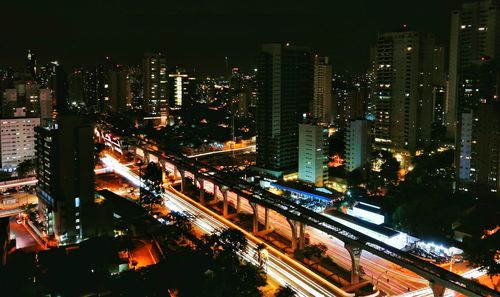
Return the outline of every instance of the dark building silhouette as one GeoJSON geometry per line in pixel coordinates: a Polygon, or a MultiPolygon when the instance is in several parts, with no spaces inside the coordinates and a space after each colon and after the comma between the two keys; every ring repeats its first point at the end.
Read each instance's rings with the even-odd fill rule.
{"type": "Polygon", "coordinates": [[[259,58],[257,76],[257,102],[256,119],[257,141],[257,167],[279,176],[286,171],[297,169],[298,155],[298,124],[300,120],[308,116],[313,94],[313,59],[309,47],[276,44],[263,44],[259,58]]]}

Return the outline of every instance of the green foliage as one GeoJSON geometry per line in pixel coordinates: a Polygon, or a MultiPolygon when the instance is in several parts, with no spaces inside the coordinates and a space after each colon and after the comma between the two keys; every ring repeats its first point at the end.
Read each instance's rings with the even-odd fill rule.
{"type": "Polygon", "coordinates": [[[12,174],[9,172],[4,171],[0,171],[0,180],[5,180],[10,179],[12,174]]]}
{"type": "Polygon", "coordinates": [[[308,245],[305,247],[303,253],[304,257],[311,259],[314,258],[323,258],[326,254],[326,252],[328,249],[326,245],[322,243],[317,243],[319,244],[308,245]]]}
{"type": "Polygon", "coordinates": [[[160,167],[157,163],[151,162],[146,166],[142,175],[142,179],[144,183],[148,186],[152,187],[152,190],[156,190],[161,186],[162,182],[162,171],[160,167]]]}
{"type": "Polygon", "coordinates": [[[352,172],[348,172],[346,176],[346,180],[349,187],[357,186],[364,182],[364,179],[362,169],[358,169],[360,168],[353,170],[352,172]]]}
{"type": "Polygon", "coordinates": [[[160,194],[161,190],[162,180],[162,171],[158,164],[150,162],[144,170],[142,176],[142,180],[146,187],[142,187],[140,192],[141,192],[139,199],[140,204],[148,208],[151,213],[155,205],[158,205],[162,203],[163,199],[160,194]]]}
{"type": "Polygon", "coordinates": [[[297,294],[290,286],[286,285],[287,286],[280,286],[277,290],[274,296],[277,297],[293,297],[297,296],[297,294]]]}
{"type": "Polygon", "coordinates": [[[464,241],[464,250],[465,258],[471,262],[475,264],[482,269],[485,269],[490,276],[495,276],[500,274],[500,232],[496,231],[494,234],[488,235],[484,234],[481,236],[475,236],[471,238],[466,238],[464,241]]]}
{"type": "Polygon", "coordinates": [[[35,160],[33,159],[27,159],[29,160],[25,160],[18,164],[16,171],[19,177],[22,177],[31,176],[35,174],[35,160]]]}

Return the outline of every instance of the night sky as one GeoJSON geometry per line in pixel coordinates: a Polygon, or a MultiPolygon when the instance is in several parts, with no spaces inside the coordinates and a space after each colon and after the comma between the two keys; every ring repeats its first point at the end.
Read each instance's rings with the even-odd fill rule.
{"type": "Polygon", "coordinates": [[[278,41],[284,41],[311,46],[317,53],[330,56],[335,72],[348,70],[357,73],[364,71],[368,65],[369,47],[375,40],[378,32],[398,30],[404,22],[412,29],[424,32],[433,32],[447,46],[450,11],[457,1],[451,0],[420,0],[416,1],[400,0],[306,0],[302,1],[262,0],[255,1],[245,0],[135,0],[92,0],[88,1],[72,0],[61,1],[57,0],[2,0],[0,20],[1,24],[0,66],[18,66],[23,65],[27,48],[34,50],[42,64],[57,58],[68,69],[75,66],[93,66],[109,54],[118,62],[126,64],[138,64],[144,51],[162,51],[166,53],[169,65],[181,65],[192,71],[195,67],[198,74],[222,74],[224,70],[224,56],[229,56],[230,66],[239,66],[245,69],[254,66],[260,43],[278,41]]]}

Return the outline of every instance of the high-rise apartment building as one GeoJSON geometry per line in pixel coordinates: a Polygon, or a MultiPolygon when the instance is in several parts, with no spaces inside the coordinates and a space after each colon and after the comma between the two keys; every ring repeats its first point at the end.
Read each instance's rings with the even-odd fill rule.
{"type": "Polygon", "coordinates": [[[106,103],[108,111],[112,113],[124,112],[131,107],[131,87],[127,68],[121,65],[117,65],[111,69],[108,75],[109,77],[109,99],[106,103]]]}
{"type": "Polygon", "coordinates": [[[39,102],[40,100],[40,118],[43,124],[43,121],[51,118],[52,116],[53,103],[52,100],[52,91],[49,89],[43,88],[45,89],[40,89],[39,102]]]}
{"type": "Polygon", "coordinates": [[[328,169],[327,165],[328,161],[328,130],[326,126],[319,124],[307,123],[299,124],[299,151],[298,160],[299,164],[298,169],[298,179],[303,182],[310,183],[321,188],[328,177],[328,169]]]}
{"type": "Polygon", "coordinates": [[[37,62],[35,54],[30,50],[28,50],[26,62],[26,69],[27,73],[29,73],[33,79],[35,79],[37,75],[37,62]]]}
{"type": "Polygon", "coordinates": [[[466,187],[476,184],[477,188],[488,189],[499,194],[500,188],[500,102],[479,104],[474,110],[467,110],[461,113],[461,117],[460,121],[461,125],[460,133],[459,160],[458,177],[461,185],[466,187]]]}
{"type": "Polygon", "coordinates": [[[16,84],[14,89],[6,89],[3,94],[2,103],[2,118],[8,118],[17,117],[16,113],[19,114],[19,111],[22,110],[22,116],[33,117],[46,117],[47,113],[47,105],[50,104],[50,109],[49,114],[52,110],[52,90],[44,88],[40,88],[38,84],[28,81],[28,82],[16,84]]]}
{"type": "Polygon", "coordinates": [[[189,93],[190,88],[189,87],[190,82],[190,78],[187,73],[178,69],[175,72],[168,75],[169,79],[169,91],[168,100],[170,109],[177,110],[181,109],[186,103],[189,99],[190,94],[189,93]]]}
{"type": "Polygon", "coordinates": [[[60,115],[56,121],[44,126],[35,127],[36,137],[36,172],[38,180],[37,193],[40,202],[39,207],[45,220],[48,234],[54,236],[62,244],[74,243],[89,237],[95,230],[92,226],[92,210],[94,203],[94,158],[93,125],[85,120],[80,116],[72,115],[60,115]]]}
{"type": "Polygon", "coordinates": [[[354,120],[350,120],[346,126],[345,137],[345,167],[348,172],[351,172],[362,167],[367,164],[370,160],[370,152],[371,142],[369,136],[369,132],[368,121],[364,119],[358,119],[354,120]]]}
{"type": "Polygon", "coordinates": [[[0,120],[0,148],[1,170],[4,171],[12,172],[16,170],[18,164],[24,161],[32,159],[35,157],[35,135],[34,128],[40,125],[40,118],[5,118],[0,120]]]}
{"type": "Polygon", "coordinates": [[[435,85],[444,85],[444,76],[440,76],[443,72],[442,66],[443,62],[442,47],[436,45],[433,35],[426,35],[410,31],[382,33],[377,39],[375,59],[375,76],[373,100],[375,120],[374,134],[375,141],[379,146],[389,149],[410,153],[415,152],[417,148],[424,147],[430,143],[433,119],[432,115],[433,105],[433,89],[435,85]]]}
{"type": "Polygon", "coordinates": [[[348,78],[342,75],[336,74],[333,80],[333,116],[335,123],[341,127],[344,127],[350,120],[364,118],[367,110],[367,102],[368,92],[366,82],[361,78],[356,78],[354,79],[348,78]]]}
{"type": "Polygon", "coordinates": [[[310,49],[306,47],[293,46],[288,44],[263,44],[261,50],[258,63],[257,79],[257,98],[256,120],[257,142],[257,167],[263,169],[272,174],[279,175],[286,171],[297,169],[298,151],[298,122],[309,114],[309,109],[313,94],[313,60],[310,49]]]}
{"type": "Polygon", "coordinates": [[[168,115],[168,105],[167,94],[168,76],[166,62],[166,57],[160,53],[146,53],[143,59],[143,76],[144,90],[143,109],[147,114],[159,116],[160,115],[164,116],[168,115]]]}
{"type": "Polygon", "coordinates": [[[313,98],[311,112],[311,117],[319,120],[324,123],[331,124],[333,123],[332,106],[332,68],[328,57],[321,57],[317,55],[314,58],[314,75],[313,98]]]}
{"type": "MultiPolygon", "coordinates": [[[[449,67],[449,94],[446,106],[446,118],[447,132],[450,137],[461,134],[460,129],[461,113],[475,108],[478,104],[498,99],[497,83],[499,50],[500,52],[499,39],[500,30],[497,25],[500,20],[500,3],[495,0],[482,0],[480,1],[470,1],[463,3],[460,9],[453,11],[451,17],[449,67]]],[[[461,140],[455,141],[458,145],[461,140]]]]}
{"type": "Polygon", "coordinates": [[[495,123],[485,123],[486,119],[495,120],[484,109],[492,107],[491,103],[498,102],[499,94],[498,86],[500,47],[500,30],[498,26],[500,19],[500,2],[493,0],[480,0],[462,3],[460,9],[452,12],[451,18],[449,74],[449,95],[447,99],[445,120],[448,137],[455,137],[455,165],[457,177],[462,186],[467,185],[479,184],[486,185],[485,177],[486,152],[482,151],[483,147],[494,149],[487,140],[479,135],[488,135],[480,132],[480,128],[495,123]],[[483,138],[480,142],[478,138],[483,138]]]}

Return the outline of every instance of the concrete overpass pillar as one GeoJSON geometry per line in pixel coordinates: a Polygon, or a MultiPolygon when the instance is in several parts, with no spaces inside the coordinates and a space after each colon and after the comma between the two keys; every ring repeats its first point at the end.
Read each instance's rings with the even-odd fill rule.
{"type": "Polygon", "coordinates": [[[200,185],[200,191],[199,202],[203,205],[204,205],[206,201],[205,202],[205,197],[204,184],[203,179],[199,178],[197,180],[200,185]]]}
{"type": "Polygon", "coordinates": [[[269,208],[267,207],[265,207],[265,213],[264,220],[265,230],[268,230],[269,228],[269,208]]]}
{"type": "Polygon", "coordinates": [[[185,189],[185,171],[183,170],[179,170],[179,174],[181,178],[181,192],[184,193],[185,189]]]}
{"type": "Polygon", "coordinates": [[[355,247],[349,244],[345,243],[345,247],[348,251],[350,255],[351,259],[351,268],[352,266],[351,275],[351,283],[354,284],[359,282],[360,276],[360,268],[359,270],[360,265],[359,265],[362,249],[358,247],[355,247]]]}
{"type": "Polygon", "coordinates": [[[255,235],[259,230],[258,229],[258,204],[253,202],[248,201],[253,210],[253,218],[252,231],[255,235]]]}
{"type": "Polygon", "coordinates": [[[236,206],[236,213],[239,213],[240,211],[240,207],[241,199],[239,195],[237,193],[236,206]]]}
{"type": "Polygon", "coordinates": [[[440,297],[444,296],[444,295],[446,288],[442,285],[434,281],[430,281],[429,284],[430,287],[433,293],[433,296],[436,297],[440,297]]]}
{"type": "Polygon", "coordinates": [[[299,222],[299,237],[298,248],[302,250],[303,249],[305,248],[305,227],[306,227],[304,223],[303,222],[299,222]]]}
{"type": "Polygon", "coordinates": [[[297,221],[292,220],[287,218],[287,220],[291,228],[291,247],[293,253],[297,248],[297,221]]]}
{"type": "MultiPolygon", "coordinates": [[[[213,200],[213,201],[217,201],[217,191],[219,188],[219,186],[215,184],[214,185],[213,200]]],[[[222,188],[221,191],[222,193],[222,188]]]]}
{"type": "Polygon", "coordinates": [[[223,197],[223,217],[227,218],[228,216],[228,209],[227,194],[228,196],[227,190],[222,190],[221,188],[221,190],[223,197]]]}

